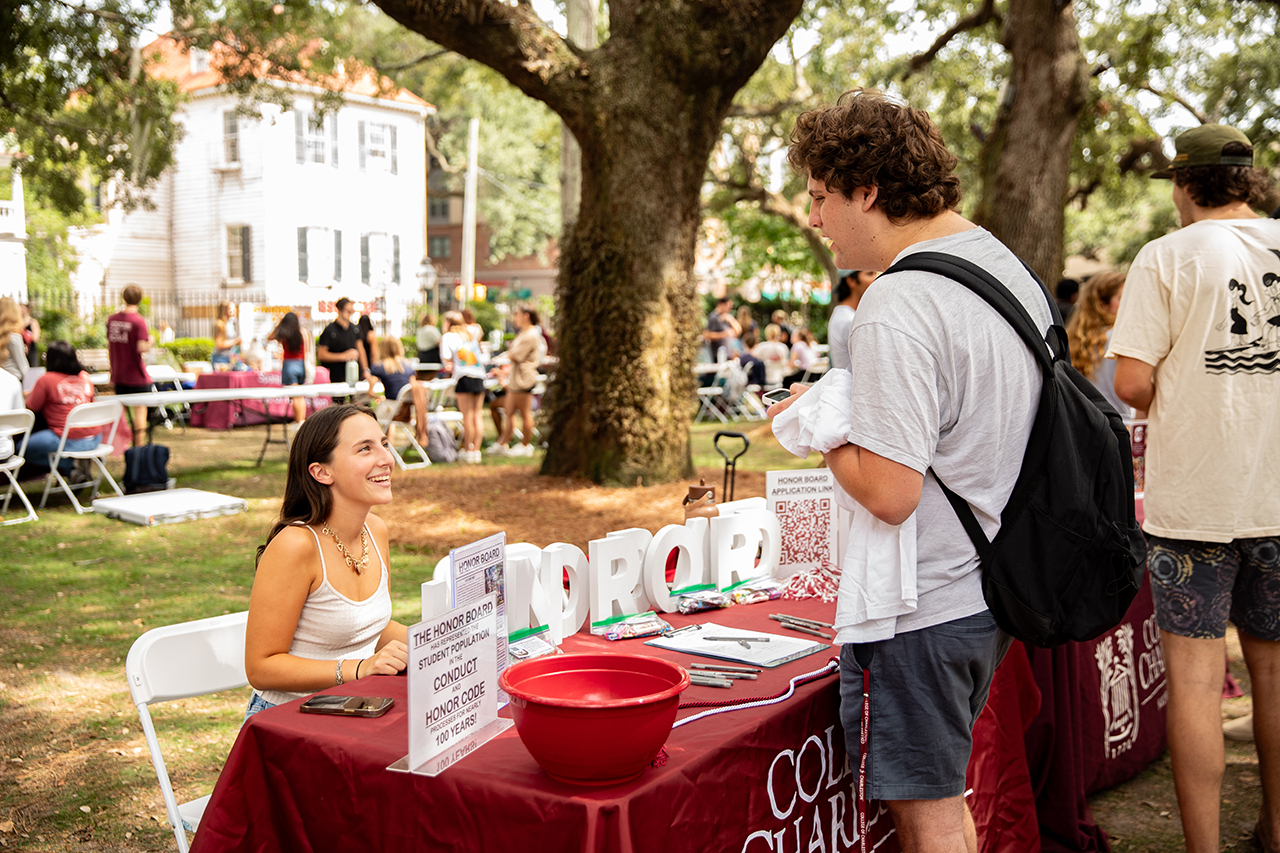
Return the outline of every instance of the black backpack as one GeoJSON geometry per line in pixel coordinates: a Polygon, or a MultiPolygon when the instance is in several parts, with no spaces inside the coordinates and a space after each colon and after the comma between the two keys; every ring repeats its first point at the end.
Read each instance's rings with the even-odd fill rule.
{"type": "Polygon", "coordinates": [[[124,489],[127,495],[164,490],[168,487],[167,463],[170,453],[168,446],[150,444],[130,448],[125,451],[125,469],[123,481],[124,489]]]}
{"type": "Polygon", "coordinates": [[[950,278],[982,297],[1016,330],[1040,363],[1044,376],[1040,402],[1015,486],[1001,516],[1001,526],[994,540],[989,542],[967,502],[938,481],[976,548],[982,566],[984,599],[1003,631],[1042,648],[1093,638],[1119,624],[1139,589],[1146,561],[1146,542],[1135,518],[1133,472],[1129,435],[1121,417],[1093,385],[1072,367],[1060,313],[1041,280],[1027,268],[1048,299],[1053,322],[1043,339],[1022,303],[989,273],[967,260],[941,253],[909,253],[885,273],[916,269],[950,278]]]}

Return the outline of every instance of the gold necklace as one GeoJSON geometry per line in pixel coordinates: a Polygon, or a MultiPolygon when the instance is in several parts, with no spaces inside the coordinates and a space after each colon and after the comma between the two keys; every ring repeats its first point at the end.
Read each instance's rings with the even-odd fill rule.
{"type": "Polygon", "coordinates": [[[362,527],[360,538],[362,547],[362,558],[357,562],[353,556],[346,548],[337,535],[325,523],[322,527],[322,532],[331,537],[340,552],[345,559],[346,564],[355,571],[358,575],[362,574],[368,563],[369,557],[369,544],[366,530],[362,527]]]}

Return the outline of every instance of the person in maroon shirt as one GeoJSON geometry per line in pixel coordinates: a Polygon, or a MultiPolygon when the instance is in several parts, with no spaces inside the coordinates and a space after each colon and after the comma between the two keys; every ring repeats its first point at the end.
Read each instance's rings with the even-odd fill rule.
{"type": "MultiPolygon", "coordinates": [[[[131,284],[124,288],[122,295],[125,305],[123,310],[110,316],[107,321],[108,356],[110,363],[110,378],[116,394],[146,393],[152,390],[152,384],[143,361],[143,354],[149,350],[152,342],[145,319],[141,316],[138,307],[142,299],[142,291],[137,285],[131,284]]],[[[135,446],[145,441],[143,436],[147,422],[147,407],[130,407],[133,432],[133,442],[135,446]]]]}
{"type": "MultiPolygon", "coordinates": [[[[76,406],[93,401],[94,392],[92,384],[80,364],[74,347],[66,341],[53,341],[46,351],[46,371],[38,380],[26,400],[27,408],[44,416],[49,428],[31,432],[25,456],[32,463],[48,468],[48,455],[56,452],[64,432],[67,416],[76,406]]],[[[91,450],[100,444],[101,428],[80,427],[71,429],[67,436],[65,450],[91,450]]],[[[64,458],[59,466],[65,477],[72,472],[72,460],[64,458]]]]}

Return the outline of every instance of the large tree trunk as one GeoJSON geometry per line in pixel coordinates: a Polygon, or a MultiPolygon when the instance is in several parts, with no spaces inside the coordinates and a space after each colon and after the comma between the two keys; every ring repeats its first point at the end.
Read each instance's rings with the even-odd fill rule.
{"type": "Polygon", "coordinates": [[[551,428],[544,473],[584,475],[601,482],[661,482],[684,476],[691,470],[688,430],[697,403],[692,367],[703,327],[693,280],[694,247],[700,216],[700,189],[709,156],[731,102],[799,12],[803,0],[609,0],[609,38],[598,50],[574,50],[545,26],[528,5],[489,0],[375,0],[389,15],[435,42],[488,65],[557,112],[573,132],[582,148],[582,185],[578,218],[564,234],[557,294],[557,324],[560,364],[548,396],[551,428]]]}
{"type": "Polygon", "coordinates": [[[1080,116],[1086,103],[1088,79],[1071,4],[1050,0],[1010,0],[1001,37],[1011,56],[1011,72],[995,122],[983,149],[981,198],[974,218],[1029,264],[1052,289],[1063,269],[1064,210],[1073,149],[1080,116]]]}

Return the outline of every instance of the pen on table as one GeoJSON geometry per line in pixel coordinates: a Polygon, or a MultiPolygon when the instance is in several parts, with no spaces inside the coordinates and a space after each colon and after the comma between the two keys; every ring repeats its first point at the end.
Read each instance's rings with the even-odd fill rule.
{"type": "Polygon", "coordinates": [[[709,636],[700,638],[707,641],[744,642],[770,642],[770,637],[754,636],[731,637],[709,636]]]}
{"type": "Polygon", "coordinates": [[[732,686],[732,681],[728,679],[708,676],[694,673],[690,673],[690,683],[694,685],[711,687],[728,688],[732,686]]]}
{"type": "Polygon", "coordinates": [[[782,614],[770,614],[768,618],[776,621],[797,623],[816,628],[830,628],[834,627],[832,624],[814,620],[782,614]]]}
{"type": "Polygon", "coordinates": [[[830,640],[830,636],[822,632],[801,624],[784,621],[781,623],[783,628],[830,640]]]}
{"type": "Polygon", "coordinates": [[[696,670],[711,670],[720,672],[759,673],[763,671],[758,668],[744,667],[729,665],[716,665],[701,663],[691,663],[688,668],[696,670]]]}
{"type": "Polygon", "coordinates": [[[758,680],[758,675],[754,673],[734,672],[730,671],[712,670],[704,670],[689,674],[691,678],[695,676],[735,680],[758,680]]]}

